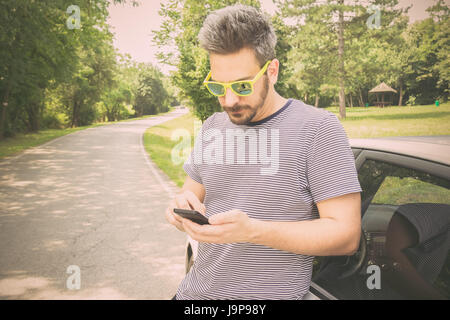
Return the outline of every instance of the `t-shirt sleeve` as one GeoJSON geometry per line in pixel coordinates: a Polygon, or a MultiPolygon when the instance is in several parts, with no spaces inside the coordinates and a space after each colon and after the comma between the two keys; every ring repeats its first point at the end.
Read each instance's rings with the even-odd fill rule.
{"type": "Polygon", "coordinates": [[[185,162],[183,166],[184,171],[186,172],[188,176],[197,182],[203,185],[202,181],[199,168],[197,164],[196,163],[195,156],[197,149],[195,144],[194,143],[194,148],[191,153],[187,160],[185,162]]]}
{"type": "Polygon", "coordinates": [[[195,140],[194,147],[190,155],[183,165],[184,170],[190,178],[203,185],[202,180],[200,166],[202,163],[202,159],[203,145],[202,140],[203,134],[206,130],[212,126],[213,120],[217,114],[215,113],[207,119],[203,124],[195,140]]]}
{"type": "Polygon", "coordinates": [[[362,191],[358,178],[353,153],[350,147],[347,136],[343,127],[336,116],[330,113],[321,122],[313,140],[312,144],[307,156],[307,165],[306,172],[309,188],[314,202],[316,203],[320,201],[340,196],[345,194],[358,192],[362,191]]]}

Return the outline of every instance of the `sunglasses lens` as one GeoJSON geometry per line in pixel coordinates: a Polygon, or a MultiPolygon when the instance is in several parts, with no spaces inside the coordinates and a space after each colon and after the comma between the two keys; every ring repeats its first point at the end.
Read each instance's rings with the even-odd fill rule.
{"type": "Polygon", "coordinates": [[[224,93],[224,86],[220,84],[213,83],[209,83],[207,84],[210,91],[215,95],[223,95],[224,93]]]}
{"type": "Polygon", "coordinates": [[[250,83],[248,82],[240,82],[236,83],[233,83],[232,86],[233,92],[234,90],[237,94],[244,95],[248,95],[252,93],[252,87],[250,83]]]}

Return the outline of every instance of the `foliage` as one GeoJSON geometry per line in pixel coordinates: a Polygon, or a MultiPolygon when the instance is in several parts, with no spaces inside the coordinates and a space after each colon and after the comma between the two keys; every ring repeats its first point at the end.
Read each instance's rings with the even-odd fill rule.
{"type": "Polygon", "coordinates": [[[221,108],[216,97],[212,96],[202,85],[203,81],[209,70],[209,61],[207,52],[199,47],[197,36],[202,24],[208,13],[217,9],[240,2],[241,3],[254,6],[259,8],[259,1],[251,0],[242,1],[232,0],[221,1],[215,0],[195,1],[197,0],[169,0],[166,4],[162,3],[159,13],[164,19],[161,26],[160,30],[154,32],[154,42],[159,46],[160,51],[158,56],[161,62],[178,67],[178,69],[172,76],[173,83],[180,89],[180,98],[187,101],[188,105],[193,108],[195,115],[203,121],[216,111],[220,111],[221,108]],[[172,48],[178,51],[178,57],[172,52],[167,52],[166,48],[172,48]]]}
{"type": "MultiPolygon", "coordinates": [[[[132,70],[136,71],[136,65],[125,57],[119,57],[113,45],[113,36],[107,23],[108,7],[117,3],[125,3],[125,0],[81,0],[76,3],[80,10],[80,27],[69,28],[70,11],[66,11],[73,1],[63,0],[32,1],[28,0],[0,0],[0,139],[22,132],[35,132],[44,128],[74,127],[88,125],[97,121],[114,121],[132,116],[131,107],[136,95],[137,77],[130,75],[132,70]]],[[[156,109],[167,110],[166,106],[161,105],[156,109]]],[[[137,6],[137,1],[127,1],[137,6]]]]}
{"type": "MultiPolygon", "coordinates": [[[[276,52],[281,68],[276,90],[282,95],[304,100],[310,104],[313,97],[315,106],[327,106],[343,90],[345,106],[363,106],[374,101],[376,95],[369,95],[368,91],[383,81],[398,91],[392,102],[401,105],[412,95],[417,97],[417,103],[432,103],[436,98],[446,102],[448,98],[449,64],[448,7],[440,0],[428,9],[433,18],[409,24],[407,14],[409,8],[399,9],[397,0],[356,0],[352,1],[334,0],[315,1],[309,0],[275,0],[280,12],[270,17],[278,38],[276,52]],[[372,15],[372,5],[379,6],[381,17],[379,28],[369,28],[367,21],[372,15]],[[342,31],[342,50],[339,50],[340,30],[342,31]],[[344,16],[341,24],[338,19],[339,15],[344,16]]],[[[185,101],[193,108],[196,115],[203,120],[220,109],[217,99],[209,95],[201,84],[209,69],[208,54],[198,46],[197,36],[203,22],[210,11],[238,2],[210,0],[200,2],[191,0],[170,0],[162,4],[159,12],[164,20],[159,31],[154,32],[154,43],[160,47],[159,61],[179,68],[172,75],[172,82],[179,90],[179,99],[185,101]]],[[[260,1],[238,1],[258,7],[260,1]]]]}
{"type": "MultiPolygon", "coordinates": [[[[401,10],[393,8],[398,3],[394,0],[374,1],[343,1],[329,0],[318,3],[310,0],[276,0],[283,19],[292,19],[295,23],[296,33],[291,34],[289,41],[295,49],[289,52],[287,63],[292,67],[293,71],[289,81],[300,90],[308,103],[308,96],[316,96],[315,105],[319,105],[319,97],[331,98],[336,96],[340,90],[344,89],[344,94],[349,95],[350,105],[353,106],[353,97],[357,97],[361,106],[365,103],[363,94],[381,81],[389,81],[383,78],[389,73],[387,43],[398,43],[398,34],[407,24],[401,10]],[[366,23],[370,16],[370,7],[376,4],[382,9],[382,16],[380,28],[369,29],[366,23]],[[342,24],[338,18],[339,14],[343,16],[342,24]],[[342,28],[342,38],[340,42],[340,32],[342,28]],[[339,45],[341,41],[343,46],[341,51],[339,45]]],[[[341,113],[341,117],[345,117],[345,113],[341,113]]]]}
{"type": "MultiPolygon", "coordinates": [[[[68,0],[31,1],[27,0],[0,0],[0,126],[0,139],[22,132],[33,132],[47,128],[76,127],[102,121],[113,121],[130,117],[167,111],[169,107],[184,103],[193,108],[195,115],[203,120],[221,109],[217,99],[209,94],[201,84],[209,69],[208,53],[199,47],[197,36],[204,19],[211,11],[239,2],[260,8],[259,0],[204,0],[167,0],[162,2],[159,13],[163,19],[161,29],[153,33],[153,42],[161,49],[158,56],[161,62],[178,67],[168,78],[153,66],[135,63],[129,56],[119,56],[113,45],[113,36],[107,23],[108,7],[126,0],[79,0],[81,24],[79,29],[69,29],[66,23],[70,15],[65,11],[73,3],[68,0]]],[[[443,103],[448,101],[450,76],[450,9],[444,0],[437,0],[427,9],[430,18],[410,24],[406,15],[407,10],[397,8],[398,0],[275,0],[280,12],[270,17],[278,38],[276,53],[280,63],[280,73],[275,89],[284,96],[296,98],[320,107],[328,106],[338,98],[345,106],[362,106],[376,98],[367,92],[383,81],[398,91],[393,103],[403,105],[406,101],[410,104],[432,104],[436,99],[443,103]],[[366,23],[372,13],[369,9],[373,3],[381,8],[381,28],[370,29],[366,23]]],[[[136,1],[127,1],[137,6],[136,1]]]]}
{"type": "Polygon", "coordinates": [[[159,70],[150,65],[140,64],[138,76],[138,86],[136,92],[135,102],[133,106],[137,116],[139,117],[143,115],[150,115],[168,111],[169,103],[169,96],[163,84],[163,75],[159,70]]]}

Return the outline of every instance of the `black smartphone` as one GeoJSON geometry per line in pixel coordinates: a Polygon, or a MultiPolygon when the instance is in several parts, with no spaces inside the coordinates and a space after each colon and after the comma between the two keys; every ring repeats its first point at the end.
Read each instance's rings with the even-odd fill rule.
{"type": "Polygon", "coordinates": [[[200,225],[209,224],[209,222],[207,218],[202,214],[195,210],[191,210],[174,208],[173,211],[177,214],[182,217],[190,220],[200,225]]]}

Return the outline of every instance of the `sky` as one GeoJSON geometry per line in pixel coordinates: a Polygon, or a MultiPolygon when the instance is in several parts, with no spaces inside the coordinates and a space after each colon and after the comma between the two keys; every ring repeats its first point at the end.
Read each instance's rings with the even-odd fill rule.
{"type": "MultiPolygon", "coordinates": [[[[166,74],[173,69],[168,66],[161,65],[155,57],[158,48],[152,45],[152,30],[158,30],[163,19],[157,14],[160,7],[160,3],[167,1],[151,0],[139,0],[140,4],[138,7],[134,7],[130,4],[120,5],[111,5],[109,11],[109,17],[108,22],[112,28],[111,29],[115,35],[114,46],[123,54],[127,53],[131,55],[132,59],[139,62],[149,62],[157,66],[166,74]]],[[[409,11],[410,21],[412,22],[429,17],[425,10],[430,6],[435,3],[435,0],[399,0],[399,6],[404,7],[411,5],[413,6],[409,11]]],[[[260,0],[262,9],[270,14],[274,14],[276,7],[271,0],[260,0]]],[[[450,5],[450,0],[445,0],[446,3],[450,5]]]]}

